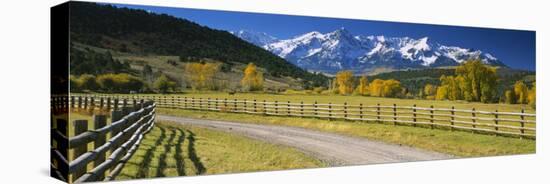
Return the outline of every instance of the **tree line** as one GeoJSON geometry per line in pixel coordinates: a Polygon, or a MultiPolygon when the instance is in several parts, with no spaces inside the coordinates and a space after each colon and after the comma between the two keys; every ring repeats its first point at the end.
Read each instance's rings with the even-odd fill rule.
{"type": "MultiPolygon", "coordinates": [[[[447,72],[447,70],[439,70],[441,75],[437,84],[426,83],[428,84],[414,88],[408,88],[402,85],[401,81],[391,78],[385,79],[375,78],[370,84],[366,76],[354,77],[352,71],[341,71],[336,74],[335,78],[330,81],[328,90],[335,94],[346,95],[356,95],[382,97],[411,98],[419,98],[433,100],[449,100],[453,101],[458,100],[487,103],[503,102],[511,104],[529,104],[534,107],[536,103],[536,87],[534,81],[530,89],[521,79],[515,83],[512,89],[508,89],[504,93],[500,92],[499,84],[500,80],[495,67],[492,67],[484,64],[479,60],[469,60],[457,67],[454,72],[447,72]],[[417,95],[411,91],[418,91],[417,95]]],[[[410,73],[407,75],[414,75],[420,71],[410,73]]]]}
{"type": "Polygon", "coordinates": [[[401,86],[401,84],[398,80],[392,79],[385,80],[381,79],[376,79],[369,83],[368,78],[365,76],[360,77],[358,81],[354,76],[352,71],[347,70],[338,72],[335,77],[331,82],[329,90],[333,92],[334,94],[349,95],[376,96],[374,97],[403,97],[407,94],[407,90],[401,86]]]}
{"type": "Polygon", "coordinates": [[[478,60],[469,61],[456,68],[456,76],[448,76],[442,75],[440,78],[440,85],[427,84],[422,91],[420,96],[427,99],[444,100],[463,100],[487,103],[504,102],[510,104],[530,104],[534,109],[536,104],[536,86],[534,81],[531,89],[521,80],[516,81],[512,88],[513,89],[508,89],[503,93],[499,93],[498,89],[499,78],[496,73],[496,69],[483,64],[478,60]]]}
{"type": "MultiPolygon", "coordinates": [[[[126,73],[110,73],[94,75],[90,74],[74,75],[70,75],[70,85],[71,91],[80,92],[91,91],[111,93],[134,93],[156,92],[161,93],[178,92],[178,87],[184,89],[188,86],[181,86],[172,78],[165,74],[156,74],[149,65],[144,65],[142,70],[141,77],[126,73]]],[[[215,77],[220,73],[220,63],[210,62],[211,63],[201,62],[195,63],[188,63],[184,65],[184,74],[183,78],[192,90],[225,90],[227,86],[215,77]]],[[[264,79],[263,74],[254,63],[249,63],[243,71],[243,76],[240,82],[240,91],[260,91],[264,90],[264,79]]]]}

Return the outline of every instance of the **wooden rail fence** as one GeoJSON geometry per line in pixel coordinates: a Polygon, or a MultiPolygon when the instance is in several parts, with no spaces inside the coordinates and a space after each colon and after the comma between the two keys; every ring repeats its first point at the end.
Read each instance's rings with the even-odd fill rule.
{"type": "Polygon", "coordinates": [[[117,98],[97,98],[81,96],[73,96],[69,97],[52,97],[52,110],[70,107],[68,111],[79,110],[83,110],[91,112],[97,111],[110,112],[111,124],[107,124],[108,116],[95,114],[93,116],[93,130],[88,130],[89,125],[87,120],[75,120],[68,124],[66,119],[56,119],[52,127],[51,134],[52,138],[51,161],[52,172],[57,178],[71,183],[75,183],[104,180],[105,181],[113,180],[119,174],[127,160],[133,155],[145,134],[151,130],[154,125],[156,103],[150,100],[132,100],[117,98]],[[93,148],[91,148],[91,143],[93,143],[93,148]]]}
{"type": "MultiPolygon", "coordinates": [[[[200,98],[176,96],[130,95],[119,95],[118,97],[136,100],[154,100],[161,108],[188,109],[265,115],[336,119],[357,121],[386,123],[394,125],[406,125],[415,126],[433,129],[436,128],[440,129],[468,131],[475,133],[479,133],[535,139],[536,135],[536,114],[527,113],[522,109],[515,112],[485,111],[473,109],[456,109],[453,105],[449,108],[419,107],[415,105],[407,106],[372,104],[350,104],[346,103],[342,104],[326,103],[311,103],[283,101],[263,101],[243,99],[200,98]]],[[[107,95],[102,95],[102,97],[114,97],[107,95]]],[[[98,97],[101,95],[89,95],[98,97]]]]}

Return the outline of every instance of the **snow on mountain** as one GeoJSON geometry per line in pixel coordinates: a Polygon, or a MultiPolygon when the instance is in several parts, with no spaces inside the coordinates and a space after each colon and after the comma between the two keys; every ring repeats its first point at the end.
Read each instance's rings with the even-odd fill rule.
{"type": "Polygon", "coordinates": [[[261,47],[264,45],[272,43],[278,41],[278,39],[277,38],[262,32],[258,32],[246,30],[239,30],[241,31],[233,32],[235,31],[230,31],[230,33],[248,42],[261,47]]]}
{"type": "Polygon", "coordinates": [[[479,50],[467,49],[455,46],[447,46],[432,42],[428,37],[416,39],[407,37],[396,37],[374,36],[354,35],[344,28],[341,28],[325,34],[315,31],[296,36],[289,39],[279,40],[264,33],[257,33],[249,31],[240,31],[234,34],[242,39],[259,46],[273,53],[302,68],[312,71],[318,71],[326,73],[333,74],[341,70],[352,70],[358,73],[368,73],[379,68],[400,69],[451,66],[457,65],[469,59],[480,59],[486,64],[501,66],[505,65],[491,54],[483,52],[479,50]]]}

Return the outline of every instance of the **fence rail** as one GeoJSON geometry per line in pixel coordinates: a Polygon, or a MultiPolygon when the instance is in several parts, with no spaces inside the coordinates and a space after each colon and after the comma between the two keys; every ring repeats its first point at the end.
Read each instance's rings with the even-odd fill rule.
{"type": "MultiPolygon", "coordinates": [[[[287,116],[309,118],[318,118],[337,119],[357,121],[380,122],[396,125],[406,125],[423,127],[432,129],[437,128],[441,129],[469,131],[476,133],[481,133],[508,136],[517,136],[521,138],[528,138],[535,139],[536,135],[536,114],[526,113],[523,108],[517,112],[484,111],[474,109],[457,109],[453,106],[449,108],[444,108],[409,106],[370,104],[357,104],[312,103],[281,101],[274,101],[238,99],[199,98],[176,96],[129,95],[128,95],[120,95],[116,97],[132,100],[152,100],[157,102],[158,106],[164,108],[187,109],[254,114],[280,116],[287,116]]],[[[115,97],[107,95],[91,95],[88,97],[115,97]]]]}
{"type": "Polygon", "coordinates": [[[107,126],[107,115],[93,114],[93,125],[94,129],[88,130],[88,120],[75,120],[68,124],[66,119],[57,119],[51,132],[52,138],[52,147],[51,151],[52,161],[52,173],[56,173],[57,177],[70,183],[75,183],[104,180],[107,181],[115,179],[122,169],[127,160],[133,155],[145,134],[151,130],[154,125],[156,103],[150,100],[131,100],[116,98],[97,98],[81,96],[72,96],[68,97],[52,97],[52,110],[57,109],[67,108],[71,111],[76,109],[91,112],[97,111],[110,112],[111,123],[107,126]],[[93,148],[90,149],[90,143],[93,143],[93,148]],[[73,136],[69,136],[69,132],[73,132],[73,136]]]}

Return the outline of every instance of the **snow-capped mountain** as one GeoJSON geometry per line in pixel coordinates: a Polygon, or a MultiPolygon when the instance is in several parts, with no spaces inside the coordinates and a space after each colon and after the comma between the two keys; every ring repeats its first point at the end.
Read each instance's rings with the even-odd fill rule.
{"type": "Polygon", "coordinates": [[[392,70],[396,70],[412,68],[420,68],[450,66],[455,66],[469,59],[480,59],[486,64],[501,66],[506,66],[492,55],[479,50],[467,49],[455,46],[447,46],[432,42],[428,37],[416,39],[407,37],[395,37],[375,36],[353,35],[347,30],[343,28],[325,34],[315,31],[296,36],[290,39],[278,40],[264,33],[259,33],[251,34],[244,31],[238,34],[234,34],[242,39],[262,47],[271,52],[302,68],[312,71],[318,71],[330,74],[333,74],[341,70],[352,70],[356,73],[370,73],[380,68],[392,70]]]}
{"type": "Polygon", "coordinates": [[[248,42],[261,47],[265,45],[273,43],[277,41],[278,41],[278,39],[265,33],[246,30],[239,30],[241,31],[233,32],[235,31],[230,31],[230,33],[248,42]]]}

